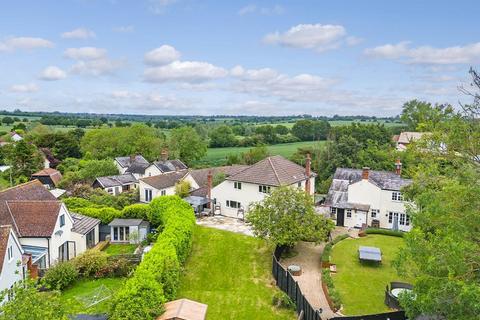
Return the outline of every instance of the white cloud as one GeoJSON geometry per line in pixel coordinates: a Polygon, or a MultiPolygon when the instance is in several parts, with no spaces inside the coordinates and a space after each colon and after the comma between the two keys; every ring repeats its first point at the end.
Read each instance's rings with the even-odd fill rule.
{"type": "Polygon", "coordinates": [[[107,53],[107,50],[102,48],[90,47],[82,47],[80,48],[69,48],[65,50],[64,55],[66,57],[71,59],[80,60],[92,60],[105,58],[107,53]]]}
{"type": "Polygon", "coordinates": [[[178,0],[149,0],[149,3],[148,8],[152,13],[157,14],[163,14],[168,6],[170,6],[178,2],[178,0]]]}
{"type": "Polygon", "coordinates": [[[111,92],[111,97],[115,99],[125,99],[136,98],[140,98],[141,96],[139,93],[133,92],[126,90],[116,90],[111,92]]]}
{"type": "Polygon", "coordinates": [[[82,39],[95,38],[96,34],[91,30],[84,28],[78,28],[71,31],[65,32],[61,34],[61,37],[65,39],[82,39]]]}
{"type": "Polygon", "coordinates": [[[106,58],[102,58],[98,59],[85,61],[80,61],[75,64],[70,68],[70,72],[74,74],[78,74],[94,76],[99,76],[103,75],[112,74],[127,63],[123,60],[113,60],[106,58]]]}
{"type": "Polygon", "coordinates": [[[144,73],[144,79],[148,82],[184,82],[193,83],[207,81],[225,77],[228,73],[225,69],[218,67],[206,62],[190,61],[175,61],[170,64],[162,66],[147,68],[144,73]]]}
{"type": "Polygon", "coordinates": [[[43,70],[39,78],[43,80],[50,81],[60,80],[66,78],[66,72],[59,68],[60,67],[53,66],[49,66],[43,70]]]}
{"type": "Polygon", "coordinates": [[[422,46],[413,48],[409,47],[409,42],[401,42],[397,44],[388,44],[365,50],[365,54],[372,57],[390,59],[398,59],[413,64],[437,64],[441,65],[448,64],[474,64],[480,62],[480,42],[469,44],[462,46],[455,46],[443,48],[437,48],[429,46],[422,46]]]}
{"type": "Polygon", "coordinates": [[[241,8],[238,12],[239,16],[243,16],[248,14],[257,13],[264,15],[279,15],[284,13],[285,11],[284,7],[280,5],[275,5],[272,7],[260,7],[254,4],[250,4],[241,8]]]}
{"type": "Polygon", "coordinates": [[[337,48],[344,43],[351,45],[357,42],[357,38],[349,37],[346,38],[347,33],[344,27],[340,25],[305,24],[300,24],[291,28],[287,31],[283,33],[278,32],[267,34],[264,38],[264,42],[268,44],[275,44],[287,47],[310,49],[320,52],[337,48]]]}
{"type": "Polygon", "coordinates": [[[0,51],[14,51],[18,49],[31,50],[37,48],[50,48],[54,47],[53,42],[42,38],[32,37],[12,37],[8,38],[2,42],[0,40],[0,51]]]}
{"type": "Polygon", "coordinates": [[[19,93],[30,93],[35,92],[39,90],[39,88],[36,84],[32,83],[27,83],[29,84],[19,84],[13,85],[10,87],[10,91],[12,92],[19,93]]]}
{"type": "Polygon", "coordinates": [[[144,57],[144,62],[149,65],[163,65],[168,64],[179,59],[181,55],[179,51],[177,51],[174,47],[167,45],[162,45],[161,47],[157,48],[146,53],[144,57]]]}
{"type": "Polygon", "coordinates": [[[121,26],[115,27],[113,29],[114,32],[125,33],[130,33],[134,31],[135,29],[133,25],[129,25],[125,26],[121,26]]]}

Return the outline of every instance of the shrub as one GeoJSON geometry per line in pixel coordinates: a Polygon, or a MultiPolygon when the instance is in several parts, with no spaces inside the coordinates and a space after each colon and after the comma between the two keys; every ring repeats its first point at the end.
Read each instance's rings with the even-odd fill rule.
{"type": "Polygon", "coordinates": [[[113,299],[111,307],[111,319],[115,320],[120,319],[153,319],[163,312],[163,304],[165,300],[170,300],[176,297],[180,274],[180,267],[187,257],[191,247],[193,230],[195,223],[195,219],[193,211],[189,204],[182,200],[177,196],[164,196],[153,200],[148,211],[149,219],[152,224],[163,226],[163,232],[158,235],[157,241],[152,248],[144,257],[142,261],[126,284],[113,299]]]}
{"type": "Polygon", "coordinates": [[[289,296],[285,293],[281,291],[278,292],[273,295],[272,300],[272,305],[273,305],[278,308],[283,308],[293,310],[297,309],[295,304],[289,296]]]}
{"type": "Polygon", "coordinates": [[[371,228],[367,228],[365,231],[366,234],[376,234],[392,236],[397,237],[404,237],[405,232],[392,230],[387,229],[371,228]]]}
{"type": "Polygon", "coordinates": [[[94,276],[101,270],[105,268],[108,264],[107,258],[108,256],[106,252],[95,250],[88,250],[83,253],[72,260],[73,263],[77,270],[79,274],[86,277],[90,277],[94,276]]]}
{"type": "Polygon", "coordinates": [[[94,203],[90,201],[83,198],[73,197],[67,197],[62,199],[63,203],[66,205],[69,210],[76,211],[77,209],[89,207],[97,207],[94,203]]]}
{"type": "Polygon", "coordinates": [[[150,206],[147,204],[133,204],[123,208],[122,213],[122,217],[125,218],[130,218],[148,220],[148,219],[150,215],[150,206]]]}
{"type": "Polygon", "coordinates": [[[71,284],[76,280],[78,276],[78,272],[76,268],[72,262],[68,261],[64,262],[60,262],[53,266],[48,269],[42,279],[42,282],[47,288],[55,290],[62,290],[67,287],[71,284]]]}
{"type": "Polygon", "coordinates": [[[340,309],[341,305],[341,297],[339,293],[334,286],[333,280],[331,276],[330,271],[327,269],[322,269],[322,282],[324,282],[328,289],[328,294],[332,302],[334,307],[336,310],[340,309]]]}
{"type": "Polygon", "coordinates": [[[349,235],[347,234],[342,234],[333,239],[332,241],[327,243],[324,248],[323,251],[321,258],[321,261],[325,263],[329,262],[330,260],[331,251],[334,244],[335,244],[349,237],[349,235]]]}
{"type": "Polygon", "coordinates": [[[122,212],[114,208],[108,207],[100,208],[88,207],[86,208],[80,208],[76,210],[78,213],[83,214],[87,216],[95,218],[100,219],[102,223],[106,224],[110,223],[113,219],[122,217],[122,212]]]}

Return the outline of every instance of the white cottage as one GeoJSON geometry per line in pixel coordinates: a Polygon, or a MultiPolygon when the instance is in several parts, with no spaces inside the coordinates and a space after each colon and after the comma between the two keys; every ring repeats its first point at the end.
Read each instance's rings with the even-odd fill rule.
{"type": "Polygon", "coordinates": [[[192,176],[188,170],[181,170],[179,171],[174,171],[153,176],[144,178],[139,180],[140,198],[140,202],[150,202],[154,198],[159,196],[170,195],[175,195],[175,186],[179,183],[185,181],[189,183],[192,191],[199,188],[197,183],[192,176]]]}
{"type": "Polygon", "coordinates": [[[214,213],[216,214],[243,219],[246,214],[251,203],[262,201],[273,188],[281,186],[289,186],[304,189],[313,196],[314,190],[316,173],[310,171],[310,158],[307,159],[305,168],[278,155],[265,158],[255,164],[227,177],[223,182],[211,189],[211,197],[214,203],[214,213]]]}
{"type": "Polygon", "coordinates": [[[114,163],[118,169],[120,174],[130,173],[134,175],[136,179],[142,178],[145,174],[145,169],[151,164],[141,155],[130,155],[132,156],[116,157],[114,163]]]}
{"type": "Polygon", "coordinates": [[[330,213],[331,217],[336,221],[336,225],[357,228],[368,226],[405,231],[409,231],[411,227],[410,219],[406,212],[406,208],[401,189],[411,183],[412,180],[401,178],[401,164],[398,160],[396,164],[397,167],[396,172],[378,171],[371,170],[367,168],[360,169],[338,168],[335,173],[324,206],[330,213]]]}
{"type": "Polygon", "coordinates": [[[17,282],[21,280],[25,277],[26,273],[22,262],[23,250],[18,239],[12,229],[12,226],[8,225],[0,226],[0,292],[4,290],[9,289],[17,282]]]}

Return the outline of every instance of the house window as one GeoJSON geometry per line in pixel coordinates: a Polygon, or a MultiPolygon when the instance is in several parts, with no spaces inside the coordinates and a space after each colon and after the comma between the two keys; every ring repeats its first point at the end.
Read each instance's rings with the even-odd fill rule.
{"type": "Polygon", "coordinates": [[[60,246],[59,247],[59,261],[67,261],[69,256],[68,249],[68,242],[66,241],[60,246]]]}
{"type": "Polygon", "coordinates": [[[406,214],[405,223],[406,226],[409,226],[410,224],[410,218],[408,214],[406,214]]]}
{"type": "Polygon", "coordinates": [[[8,259],[10,262],[13,258],[13,248],[11,244],[8,248],[8,259]]]}
{"type": "Polygon", "coordinates": [[[392,192],[392,200],[395,201],[403,201],[403,195],[399,192],[392,192]]]}
{"type": "Polygon", "coordinates": [[[393,221],[393,212],[389,212],[388,215],[388,223],[392,223],[393,221]]]}
{"type": "Polygon", "coordinates": [[[150,202],[152,199],[152,190],[150,189],[145,189],[145,200],[146,202],[150,202]]]}
{"type": "Polygon", "coordinates": [[[301,188],[302,187],[302,183],[300,182],[298,182],[297,185],[298,188],[301,188]]]}
{"type": "Polygon", "coordinates": [[[166,190],[161,190],[161,196],[165,196],[166,194],[166,190]]]}
{"type": "Polygon", "coordinates": [[[106,192],[107,190],[107,193],[112,194],[113,194],[113,189],[111,188],[107,188],[106,192]]]}
{"type": "Polygon", "coordinates": [[[226,206],[232,208],[239,208],[241,207],[241,203],[237,201],[229,200],[226,201],[226,206]]]}
{"type": "Polygon", "coordinates": [[[65,224],[65,216],[63,213],[60,217],[60,227],[63,227],[65,224]]]}
{"type": "Polygon", "coordinates": [[[264,193],[270,193],[270,186],[263,185],[259,185],[259,192],[264,193]]]}
{"type": "Polygon", "coordinates": [[[379,214],[379,209],[371,209],[371,218],[377,218],[377,217],[379,214]]]}
{"type": "Polygon", "coordinates": [[[399,224],[401,225],[405,225],[405,219],[406,221],[405,216],[407,216],[403,213],[401,213],[399,217],[399,224]]]}
{"type": "Polygon", "coordinates": [[[242,183],[240,182],[234,182],[234,188],[237,189],[241,190],[242,188],[242,183]]]}
{"type": "Polygon", "coordinates": [[[122,226],[118,227],[113,227],[113,240],[116,241],[128,241],[129,239],[129,227],[127,226],[122,226]]]}
{"type": "Polygon", "coordinates": [[[95,229],[92,229],[91,231],[87,233],[85,237],[86,237],[86,245],[88,249],[89,249],[95,246],[95,229]]]}
{"type": "Polygon", "coordinates": [[[113,230],[113,239],[114,241],[118,241],[118,227],[114,227],[113,230]]]}
{"type": "Polygon", "coordinates": [[[330,210],[332,215],[336,215],[337,211],[335,207],[330,207],[330,210]]]}
{"type": "Polygon", "coordinates": [[[352,216],[352,210],[351,209],[347,209],[346,212],[346,216],[347,218],[351,218],[352,216]]]}

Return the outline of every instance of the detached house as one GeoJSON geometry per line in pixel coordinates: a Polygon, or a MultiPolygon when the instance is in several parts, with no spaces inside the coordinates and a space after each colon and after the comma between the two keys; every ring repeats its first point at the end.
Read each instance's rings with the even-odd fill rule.
{"type": "Polygon", "coordinates": [[[147,177],[159,175],[172,172],[185,170],[189,168],[180,160],[176,159],[171,160],[165,159],[164,160],[154,161],[150,166],[145,169],[145,177],[147,177]]]}
{"type": "Polygon", "coordinates": [[[134,175],[136,179],[142,178],[145,173],[145,169],[151,164],[141,155],[130,155],[132,156],[118,157],[115,158],[114,162],[118,169],[120,174],[130,173],[134,175]]]}
{"type": "Polygon", "coordinates": [[[273,188],[283,186],[290,186],[304,189],[313,196],[316,174],[310,170],[310,158],[307,159],[305,168],[280,156],[272,156],[264,159],[251,166],[249,166],[238,172],[229,176],[221,183],[211,189],[211,198],[214,203],[214,213],[237,218],[243,219],[246,214],[251,203],[263,200],[273,188]]]}
{"type": "Polygon", "coordinates": [[[93,188],[101,188],[108,193],[113,195],[117,195],[123,192],[135,189],[137,188],[138,181],[136,177],[131,173],[126,173],[121,175],[100,177],[96,178],[92,185],[93,188]]]}
{"type": "Polygon", "coordinates": [[[401,132],[400,134],[393,137],[393,141],[394,141],[396,145],[396,149],[399,151],[405,151],[410,143],[420,140],[426,133],[422,132],[401,132]]]}
{"type": "Polygon", "coordinates": [[[409,231],[411,227],[410,217],[406,214],[406,209],[402,194],[401,189],[411,183],[412,180],[401,178],[401,163],[397,160],[395,172],[379,171],[371,170],[368,168],[359,169],[337,168],[324,205],[325,208],[330,211],[330,216],[336,221],[336,225],[357,228],[368,226],[405,231],[409,231]]]}
{"type": "Polygon", "coordinates": [[[174,171],[165,173],[158,175],[143,178],[139,180],[140,198],[140,202],[150,202],[154,198],[159,196],[170,195],[175,195],[175,186],[179,183],[183,181],[187,181],[190,185],[191,190],[198,189],[198,185],[191,175],[189,170],[181,170],[179,171],[174,171]]]}
{"type": "Polygon", "coordinates": [[[10,288],[17,282],[21,280],[25,277],[25,271],[23,263],[23,250],[18,239],[12,229],[12,226],[8,225],[2,225],[0,228],[0,292],[10,288]]]}
{"type": "Polygon", "coordinates": [[[36,179],[40,181],[43,185],[49,189],[55,189],[59,183],[62,178],[61,174],[58,170],[50,168],[45,168],[33,174],[32,173],[31,179],[34,180],[36,179]]]}

